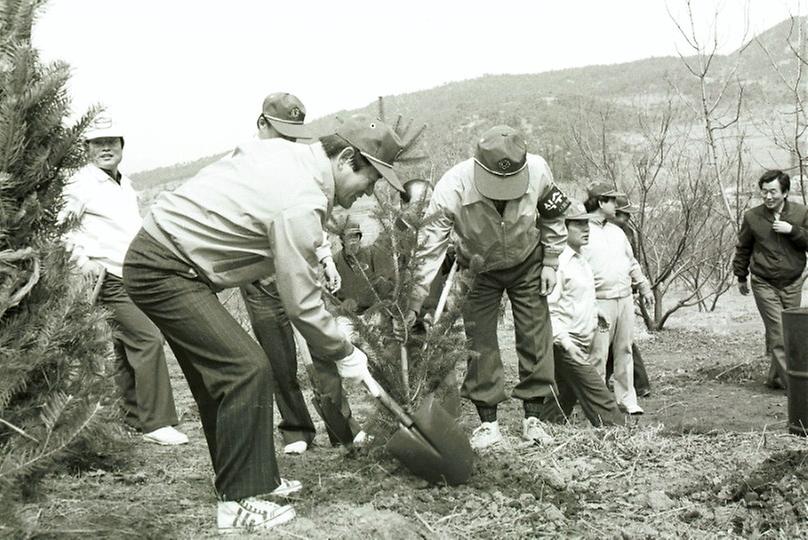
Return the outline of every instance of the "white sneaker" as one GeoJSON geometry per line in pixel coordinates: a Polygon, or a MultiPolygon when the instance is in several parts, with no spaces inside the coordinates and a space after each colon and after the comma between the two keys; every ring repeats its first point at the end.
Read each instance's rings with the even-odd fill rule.
{"type": "Polygon", "coordinates": [[[493,445],[503,440],[499,428],[497,420],[492,422],[483,422],[479,427],[475,429],[470,440],[470,444],[473,449],[483,449],[493,445]]]}
{"type": "Polygon", "coordinates": [[[219,501],[217,507],[217,525],[220,533],[232,533],[249,532],[257,530],[265,530],[292,520],[296,515],[293,507],[289,505],[282,506],[272,502],[263,500],[253,497],[249,497],[236,501],[219,501]]]}
{"type": "Polygon", "coordinates": [[[302,482],[295,480],[288,480],[281,477],[281,481],[278,487],[268,495],[279,497],[287,497],[292,494],[301,491],[302,487],[302,482]]]}
{"type": "Polygon", "coordinates": [[[353,439],[352,444],[357,447],[361,448],[367,445],[372,442],[374,437],[368,434],[363,430],[357,433],[353,439]]]}
{"type": "Polygon", "coordinates": [[[308,448],[308,443],[304,440],[297,441],[285,445],[283,451],[286,454],[290,454],[299,455],[304,453],[308,448]]]}
{"type": "Polygon", "coordinates": [[[540,420],[535,417],[529,417],[524,419],[523,420],[523,427],[522,438],[527,441],[534,441],[542,445],[546,445],[553,442],[553,437],[548,434],[540,420]]]}
{"type": "Polygon", "coordinates": [[[188,437],[171,426],[165,426],[144,434],[143,437],[144,441],[155,443],[161,445],[178,445],[187,444],[189,441],[188,437]]]}

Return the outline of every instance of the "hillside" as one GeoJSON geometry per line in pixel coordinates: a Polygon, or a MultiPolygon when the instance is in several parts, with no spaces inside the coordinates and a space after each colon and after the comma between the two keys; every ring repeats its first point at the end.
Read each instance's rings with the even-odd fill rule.
{"type": "MultiPolygon", "coordinates": [[[[636,107],[666,103],[667,97],[679,94],[694,99],[699,89],[679,57],[658,57],[622,64],[598,65],[533,74],[488,75],[398,96],[384,96],[389,118],[398,112],[416,122],[429,124],[423,143],[425,149],[441,149],[432,152],[429,161],[407,172],[414,175],[439,175],[451,164],[469,155],[471,143],[479,132],[492,125],[503,123],[518,127],[526,134],[530,150],[547,156],[558,177],[570,173],[563,156],[555,155],[560,149],[572,123],[608,110],[612,125],[619,129],[633,130],[636,107]]],[[[733,67],[741,56],[737,78],[744,85],[745,105],[752,116],[762,115],[774,104],[783,104],[786,98],[785,87],[774,72],[768,58],[756,41],[752,40],[749,45],[731,54],[714,58],[714,76],[718,77],[733,67]]],[[[153,188],[169,182],[178,183],[225,153],[187,163],[146,171],[132,175],[139,190],[153,188]]],[[[794,63],[786,42],[791,23],[787,20],[758,35],[758,40],[766,46],[782,68],[786,69],[794,63]]],[[[324,133],[333,128],[336,116],[344,116],[357,112],[377,112],[377,104],[373,102],[362,109],[338,112],[311,122],[317,133],[324,133]]]]}

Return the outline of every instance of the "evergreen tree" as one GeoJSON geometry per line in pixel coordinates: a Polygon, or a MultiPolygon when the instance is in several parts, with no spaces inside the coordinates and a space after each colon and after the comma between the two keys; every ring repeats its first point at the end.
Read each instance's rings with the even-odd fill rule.
{"type": "Polygon", "coordinates": [[[65,127],[70,107],[65,85],[70,75],[66,63],[42,64],[30,41],[34,17],[44,2],[35,0],[1,0],[0,5],[0,536],[6,536],[13,527],[31,528],[17,519],[14,502],[31,489],[38,477],[65,458],[88,452],[107,439],[103,419],[112,408],[102,406],[115,389],[107,374],[111,353],[111,340],[104,313],[89,302],[89,287],[74,277],[61,238],[69,224],[61,224],[57,218],[64,181],[82,162],[81,134],[95,114],[92,110],[71,126],[65,127]]]}

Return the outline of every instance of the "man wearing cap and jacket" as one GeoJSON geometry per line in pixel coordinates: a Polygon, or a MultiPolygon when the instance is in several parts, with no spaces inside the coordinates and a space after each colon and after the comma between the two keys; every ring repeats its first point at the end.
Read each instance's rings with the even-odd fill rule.
{"type": "Polygon", "coordinates": [[[608,353],[611,346],[614,352],[614,394],[618,405],[630,414],[642,414],[643,410],[638,404],[634,384],[632,347],[634,327],[634,306],[632,289],[637,288],[648,309],[653,305],[653,297],[650,286],[633,254],[631,246],[624,232],[607,220],[614,219],[616,208],[616,197],[624,195],[607,183],[597,182],[589,187],[585,207],[588,212],[596,214],[591,222],[589,242],[582,250],[593,271],[599,313],[608,325],[608,332],[597,332],[592,347],[590,359],[604,380],[608,353]]]}
{"type": "Polygon", "coordinates": [[[757,180],[764,203],[745,212],[739,235],[733,262],[734,273],[738,280],[739,291],[745,296],[750,292],[747,280],[751,272],[751,289],[759,312],[764,322],[766,351],[771,361],[766,385],[775,388],[788,386],[781,314],[783,309],[799,307],[801,303],[808,244],[808,207],[789,200],[790,176],[779,170],[771,170],[766,172],[757,180]]]}
{"type": "Polygon", "coordinates": [[[142,224],[137,198],[130,179],[119,171],[124,143],[123,133],[108,116],[96,118],[85,135],[88,163],[69,180],[63,191],[64,205],[60,213],[63,219],[71,218],[78,221],[78,226],[69,233],[65,239],[72,258],[82,273],[102,282],[98,302],[111,311],[116,365],[116,381],[122,393],[122,405],[127,423],[142,431],[144,440],[163,445],[187,444],[189,438],[174,428],[178,420],[163,347],[163,339],[158,329],[133,303],[124,290],[121,277],[125,251],[142,224]]]}
{"type": "Polygon", "coordinates": [[[589,354],[596,332],[604,330],[603,323],[599,324],[593,272],[580,250],[589,242],[589,221],[597,216],[587,213],[582,203],[574,200],[564,216],[567,229],[567,244],[559,258],[556,286],[548,298],[553,334],[553,347],[555,367],[555,378],[558,391],[556,400],[545,400],[544,418],[552,421],[567,422],[576,402],[580,404],[585,415],[592,425],[598,427],[605,425],[624,425],[624,418],[604,380],[589,361],[589,354]]]}
{"type": "MultiPolygon", "coordinates": [[[[621,196],[616,198],[616,208],[615,217],[610,221],[622,229],[629,241],[629,243],[636,258],[638,252],[637,233],[631,220],[631,215],[637,212],[637,208],[631,204],[627,197],[621,196]]],[[[639,348],[635,340],[632,343],[632,355],[634,371],[634,383],[636,392],[639,397],[648,397],[651,393],[651,389],[650,380],[639,348]]],[[[613,348],[610,347],[606,368],[606,372],[605,377],[608,382],[614,370],[614,359],[613,348]]]]}
{"type": "Polygon", "coordinates": [[[221,532],[267,529],[294,518],[294,509],[262,499],[260,495],[287,495],[302,488],[299,482],[281,480],[275,458],[272,423],[272,373],[263,350],[217,300],[216,292],[225,288],[243,286],[274,273],[283,309],[317,355],[336,364],[341,377],[362,380],[368,376],[366,355],[349,341],[324,306],[318,278],[318,248],[323,244],[324,226],[335,202],[348,209],[359,196],[372,193],[375,182],[382,176],[398,190],[402,187],[391,166],[401,150],[401,142],[389,125],[358,114],[346,120],[332,135],[321,137],[317,145],[300,145],[283,139],[255,140],[238,147],[232,155],[208,166],[174,192],[160,194],[129,249],[124,265],[124,284],[132,299],[162,330],[182,368],[198,407],[216,476],[215,485],[218,493],[217,522],[221,532]]]}
{"type": "MultiPolygon", "coordinates": [[[[297,350],[294,332],[281,302],[274,277],[270,276],[241,287],[241,293],[255,336],[267,355],[274,374],[274,395],[281,417],[278,427],[284,441],[284,454],[299,454],[307,450],[315,435],[315,429],[297,378],[297,350]]],[[[311,139],[310,129],[304,124],[306,112],[304,105],[295,95],[279,92],[267,95],[262,104],[262,111],[257,121],[257,137],[262,140],[281,138],[294,142],[300,139],[311,139]]],[[[324,271],[330,290],[339,289],[340,278],[332,257],[330,243],[325,235],[323,244],[318,248],[317,257],[324,271]]]]}
{"type": "Polygon", "coordinates": [[[415,277],[416,286],[410,301],[408,319],[414,320],[443,261],[452,232],[456,241],[456,255],[461,268],[468,268],[473,258],[483,262],[468,291],[463,310],[464,327],[472,349],[477,353],[470,361],[460,394],[475,403],[481,422],[471,438],[472,446],[479,449],[499,442],[501,438],[497,417],[497,405],[508,397],[505,391],[504,372],[497,339],[498,313],[503,292],[507,292],[512,305],[519,367],[519,380],[512,394],[524,403],[523,439],[545,443],[551,440],[538,418],[545,398],[552,399],[554,373],[552,351],[552,334],[546,297],[553,290],[558,257],[564,246],[566,231],[561,217],[569,202],[554,184],[551,171],[543,158],[527,153],[524,138],[509,126],[497,126],[485,132],[477,143],[475,156],[454,166],[436,184],[427,214],[436,216],[424,229],[417,255],[424,261],[415,277]]]}

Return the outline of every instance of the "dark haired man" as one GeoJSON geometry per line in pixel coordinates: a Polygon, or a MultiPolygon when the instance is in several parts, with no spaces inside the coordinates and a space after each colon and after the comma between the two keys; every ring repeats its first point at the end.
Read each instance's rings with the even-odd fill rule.
{"type": "Polygon", "coordinates": [[[808,245],[808,209],[803,205],[789,201],[790,181],[789,175],[779,170],[771,170],[763,173],[758,182],[763,204],[749,210],[744,215],[733,262],[734,273],[737,277],[739,290],[742,295],[749,295],[747,278],[751,272],[751,289],[758,309],[764,324],[766,349],[771,361],[766,383],[772,387],[786,387],[787,381],[781,315],[783,309],[800,306],[808,245]]]}
{"type": "Polygon", "coordinates": [[[649,308],[654,302],[650,286],[633,254],[633,250],[624,232],[608,221],[615,218],[617,197],[623,195],[607,183],[597,182],[588,187],[588,196],[584,205],[587,211],[596,215],[591,221],[589,244],[581,250],[591,267],[594,276],[599,313],[608,324],[608,331],[596,333],[591,352],[590,359],[604,380],[609,349],[614,350],[614,392],[617,403],[630,414],[643,414],[643,409],[638,405],[634,381],[632,348],[634,324],[634,306],[632,290],[636,288],[640,291],[641,299],[649,308]]]}
{"type": "Polygon", "coordinates": [[[552,441],[539,418],[544,400],[551,399],[554,376],[552,353],[552,334],[546,297],[555,287],[555,271],[566,237],[562,214],[569,203],[554,183],[551,171],[544,158],[528,153],[523,136],[509,126],[497,126],[485,132],[477,143],[474,157],[453,166],[436,184],[427,212],[435,218],[426,225],[417,255],[424,260],[415,277],[416,284],[410,301],[408,319],[414,321],[443,262],[453,232],[456,243],[456,254],[461,268],[469,268],[472,258],[482,258],[483,264],[473,281],[463,308],[464,327],[472,349],[479,354],[470,359],[461,394],[475,403],[481,423],[471,438],[472,447],[482,449],[502,440],[497,417],[498,404],[507,399],[502,361],[497,340],[497,326],[502,295],[507,292],[512,305],[520,379],[513,391],[513,396],[523,401],[522,438],[539,443],[552,441]]]}
{"type": "Polygon", "coordinates": [[[270,528],[294,518],[294,509],[259,498],[268,494],[283,495],[300,489],[300,482],[281,482],[275,457],[272,424],[272,373],[263,350],[217,300],[216,291],[241,286],[274,273],[283,309],[316,355],[335,362],[341,377],[362,380],[368,375],[366,355],[349,341],[325,308],[318,279],[317,248],[322,245],[324,225],[335,203],[348,209],[359,196],[372,193],[376,181],[383,177],[398,190],[403,189],[392,167],[402,143],[389,126],[368,116],[356,115],[346,120],[333,134],[321,138],[317,145],[300,145],[280,138],[254,140],[238,147],[232,155],[207,167],[175,191],[159,196],[128,251],[124,265],[124,284],[132,299],[164,333],[184,373],[197,404],[213,464],[218,495],[217,522],[222,532],[270,528]]]}

